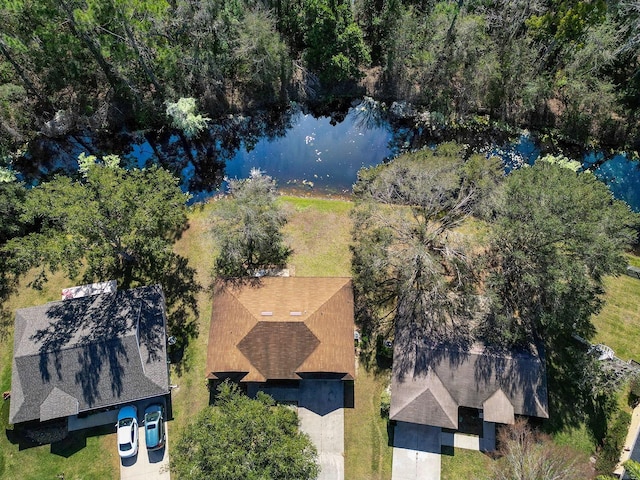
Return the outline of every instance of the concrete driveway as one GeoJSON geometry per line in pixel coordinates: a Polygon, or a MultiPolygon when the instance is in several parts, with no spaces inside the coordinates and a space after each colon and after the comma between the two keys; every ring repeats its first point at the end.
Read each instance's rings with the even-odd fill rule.
{"type": "Polygon", "coordinates": [[[440,480],[441,464],[441,428],[402,422],[397,422],[394,431],[394,439],[392,467],[392,480],[440,480]]]}
{"type": "Polygon", "coordinates": [[[165,422],[166,434],[166,441],[164,449],[148,452],[146,448],[143,426],[139,427],[139,449],[138,454],[134,457],[126,459],[121,459],[120,475],[122,480],[170,480],[169,461],[168,444],[169,446],[169,425],[165,422]]]}
{"type": "Polygon", "coordinates": [[[300,384],[298,404],[298,412],[301,430],[308,434],[318,451],[318,460],[321,470],[317,480],[344,480],[344,387],[342,381],[320,380],[302,380],[300,384]]]}

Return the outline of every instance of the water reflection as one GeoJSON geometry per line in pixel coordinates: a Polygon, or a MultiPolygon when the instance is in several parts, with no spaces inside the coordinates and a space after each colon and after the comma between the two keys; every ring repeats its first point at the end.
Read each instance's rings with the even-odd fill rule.
{"type": "MultiPolygon", "coordinates": [[[[233,115],[218,121],[200,139],[188,140],[170,131],[121,132],[115,135],[76,134],[59,139],[40,138],[15,165],[20,180],[32,186],[58,173],[73,174],[78,169],[77,158],[82,151],[99,156],[111,153],[120,154],[126,167],[143,168],[157,163],[181,178],[181,187],[192,194],[192,201],[204,200],[222,187],[223,177],[247,177],[252,168],[259,168],[277,180],[280,187],[295,186],[333,192],[349,192],[361,167],[375,165],[401,152],[454,140],[472,146],[474,150],[503,158],[506,173],[525,164],[532,164],[542,151],[534,135],[523,134],[514,142],[503,132],[419,127],[411,119],[396,117],[390,121],[383,104],[365,98],[345,111],[333,112],[331,116],[315,116],[297,104],[285,110],[262,112],[249,115],[233,115]]],[[[584,168],[589,168],[610,187],[616,196],[628,202],[636,211],[640,211],[640,165],[620,155],[608,159],[600,152],[586,152],[582,160],[584,168]]]]}
{"type": "Polygon", "coordinates": [[[343,121],[334,125],[330,117],[313,117],[311,114],[299,111],[293,115],[290,128],[284,136],[273,138],[262,138],[253,145],[242,144],[235,155],[226,164],[225,175],[232,178],[246,178],[252,168],[259,168],[278,180],[279,185],[306,185],[325,190],[340,191],[349,191],[356,178],[357,172],[360,168],[377,164],[381,162],[392,153],[390,146],[392,134],[389,124],[381,120],[381,116],[365,106],[361,105],[349,110],[343,121]]]}

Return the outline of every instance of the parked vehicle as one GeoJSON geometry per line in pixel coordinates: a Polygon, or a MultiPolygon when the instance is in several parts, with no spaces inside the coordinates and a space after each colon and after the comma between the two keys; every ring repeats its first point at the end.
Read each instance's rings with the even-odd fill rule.
{"type": "Polygon", "coordinates": [[[158,404],[153,404],[145,409],[144,425],[145,429],[145,439],[147,450],[150,451],[157,450],[163,448],[165,444],[166,432],[164,422],[164,410],[162,405],[158,404]]]}
{"type": "Polygon", "coordinates": [[[137,410],[135,406],[126,406],[121,408],[118,414],[117,433],[118,451],[121,458],[127,458],[135,456],[138,452],[138,431],[137,410]]]}

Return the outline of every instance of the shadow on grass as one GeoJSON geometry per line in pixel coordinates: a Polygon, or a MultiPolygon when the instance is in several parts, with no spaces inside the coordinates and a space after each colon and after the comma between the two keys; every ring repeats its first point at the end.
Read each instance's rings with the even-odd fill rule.
{"type": "Polygon", "coordinates": [[[50,452],[55,455],[60,456],[65,458],[69,458],[83,449],[87,446],[87,438],[92,437],[108,435],[113,433],[113,427],[108,425],[70,432],[66,431],[66,422],[59,422],[40,427],[6,429],[5,434],[10,443],[17,446],[20,451],[42,446],[46,445],[50,445],[50,452]]]}
{"type": "Polygon", "coordinates": [[[571,429],[579,429],[582,424],[586,425],[589,435],[595,442],[594,447],[601,442],[607,432],[607,424],[616,407],[617,389],[613,385],[609,388],[602,388],[602,385],[595,385],[594,382],[600,382],[598,367],[594,358],[589,355],[585,346],[577,342],[552,349],[548,348],[547,367],[549,410],[549,419],[543,423],[542,427],[545,432],[554,434],[571,429]],[[603,392],[595,394],[596,390],[603,392]]]}
{"type": "Polygon", "coordinates": [[[388,440],[387,445],[391,447],[395,446],[394,445],[395,423],[396,422],[388,419],[387,418],[386,426],[387,436],[388,440]]]}

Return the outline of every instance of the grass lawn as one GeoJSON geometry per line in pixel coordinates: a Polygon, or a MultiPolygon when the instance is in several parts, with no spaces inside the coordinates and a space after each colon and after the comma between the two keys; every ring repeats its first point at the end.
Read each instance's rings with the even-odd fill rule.
{"type": "Polygon", "coordinates": [[[359,365],[356,375],[354,408],[345,410],[345,479],[380,480],[391,480],[392,448],[389,444],[389,436],[387,430],[387,420],[380,416],[380,395],[389,383],[389,371],[376,374],[359,365]]]}
{"type": "Polygon", "coordinates": [[[605,280],[606,293],[605,297],[606,303],[601,312],[592,319],[597,331],[592,343],[603,343],[609,346],[615,351],[616,355],[624,360],[634,359],[640,362],[640,302],[640,280],[624,275],[617,277],[610,277],[605,280]]]}
{"type": "Polygon", "coordinates": [[[457,480],[461,479],[470,480],[481,480],[487,478],[494,462],[492,458],[482,452],[469,450],[449,448],[443,451],[441,458],[442,465],[441,472],[441,480],[457,480]]]}

